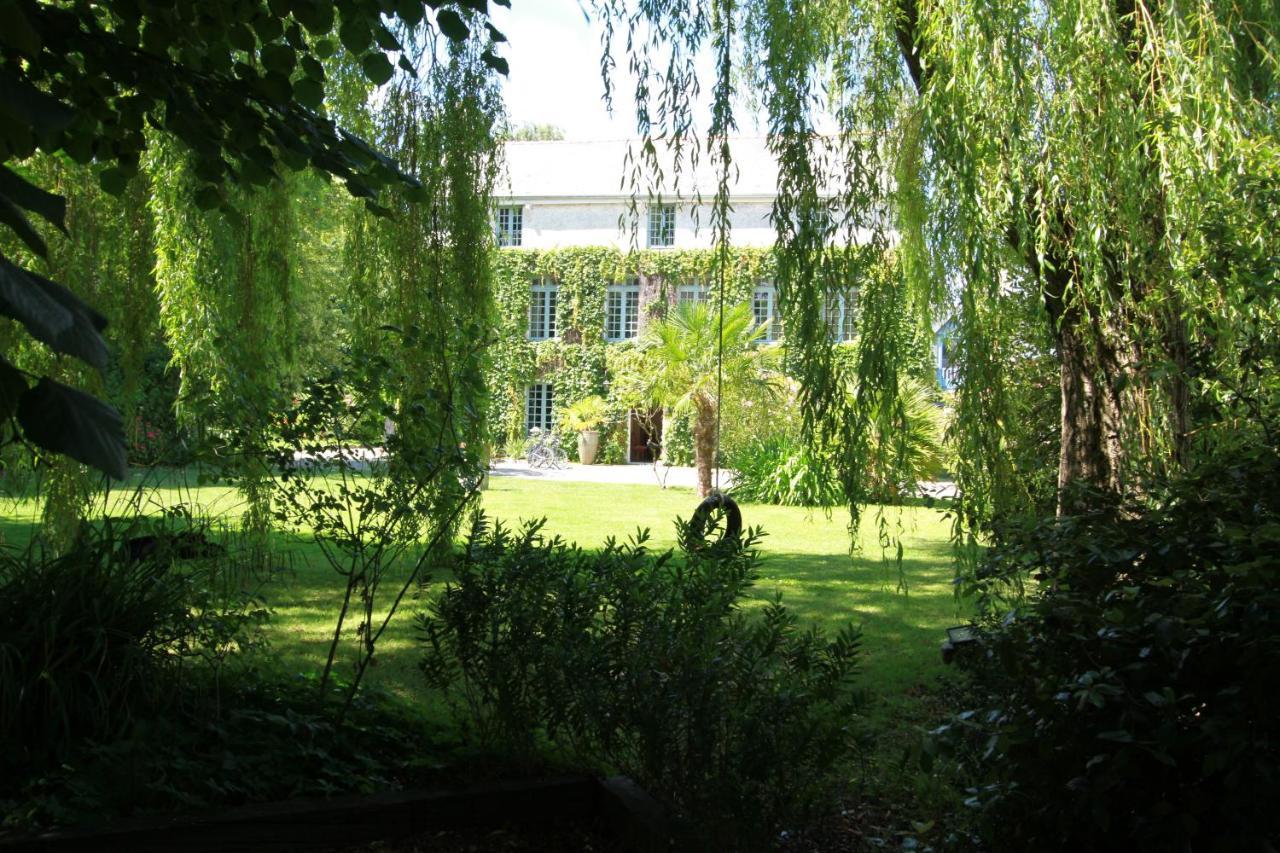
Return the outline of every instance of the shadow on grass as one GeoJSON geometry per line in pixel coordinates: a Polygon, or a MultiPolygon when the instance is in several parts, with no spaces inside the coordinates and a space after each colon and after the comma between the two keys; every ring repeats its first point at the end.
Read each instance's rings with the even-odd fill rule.
{"type": "MultiPolygon", "coordinates": [[[[783,525],[780,517],[761,521],[780,530],[780,534],[763,539],[759,579],[750,596],[758,603],[771,600],[776,592],[804,624],[813,624],[830,632],[849,622],[862,627],[864,654],[863,684],[873,694],[899,696],[945,671],[938,652],[945,627],[967,620],[967,611],[953,596],[950,546],[943,540],[906,531],[903,564],[881,560],[875,551],[852,558],[846,553],[820,553],[836,545],[829,531],[822,535],[812,525],[817,519],[783,525]],[[906,594],[898,590],[899,571],[906,581],[906,594]]],[[[318,671],[324,662],[342,600],[345,579],[329,565],[312,537],[273,529],[267,540],[280,575],[262,591],[273,614],[267,633],[271,665],[289,673],[318,671]]],[[[380,642],[378,663],[369,674],[370,682],[412,701],[431,702],[417,669],[419,653],[414,614],[425,606],[424,598],[450,578],[437,570],[422,589],[415,584],[380,642]]],[[[29,517],[0,518],[0,535],[10,547],[24,547],[37,530],[37,522],[29,517]]],[[[649,508],[656,518],[683,504],[682,496],[668,495],[649,508]]],[[[384,581],[383,601],[397,593],[405,574],[392,571],[384,581]]],[[[345,640],[353,642],[357,619],[349,622],[345,640]]],[[[339,655],[338,672],[351,665],[348,656],[339,655]]],[[[670,542],[655,537],[654,550],[663,551],[670,542]]],[[[779,510],[755,510],[757,515],[774,516],[779,510]]],[[[526,505],[524,509],[533,515],[539,507],[526,505]]]]}
{"type": "Polygon", "coordinates": [[[846,555],[819,556],[807,554],[768,553],[762,561],[761,577],[753,591],[755,597],[767,600],[778,590],[788,608],[829,632],[851,622],[861,628],[864,652],[864,684],[874,692],[898,694],[930,681],[945,670],[938,653],[946,627],[967,620],[967,608],[954,598],[949,548],[944,545],[914,545],[904,555],[901,570],[907,581],[907,594],[897,590],[899,568],[895,563],[883,564],[877,559],[851,559],[846,555]]]}

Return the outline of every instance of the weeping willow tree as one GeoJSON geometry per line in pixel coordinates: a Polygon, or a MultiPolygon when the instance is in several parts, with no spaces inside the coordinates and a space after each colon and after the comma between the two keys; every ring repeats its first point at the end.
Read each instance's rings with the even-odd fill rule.
{"type": "MultiPolygon", "coordinates": [[[[504,108],[481,42],[452,42],[430,29],[402,28],[396,33],[411,73],[396,74],[376,95],[355,60],[340,52],[326,65],[334,85],[333,109],[340,121],[365,137],[417,183],[409,192],[385,193],[372,208],[358,200],[343,201],[341,263],[345,284],[340,296],[350,354],[387,353],[387,332],[395,332],[411,345],[396,356],[409,359],[415,387],[398,389],[402,398],[420,400],[429,389],[456,428],[456,440],[480,445],[485,440],[483,358],[492,336],[492,301],[488,253],[491,247],[490,198],[498,167],[496,136],[504,108]]],[[[395,428],[412,432],[418,419],[404,415],[395,428]]]]}
{"type": "Polygon", "coordinates": [[[215,449],[215,460],[235,476],[245,500],[243,528],[261,541],[270,525],[270,496],[264,480],[269,474],[260,461],[268,445],[271,414],[280,409],[293,354],[294,282],[292,248],[297,240],[290,178],[278,178],[263,188],[236,190],[224,209],[204,212],[193,201],[199,186],[184,154],[173,145],[154,144],[147,169],[153,177],[152,209],[156,224],[156,280],[161,322],[171,354],[171,367],[180,373],[178,415],[187,428],[204,436],[215,449]]]}
{"type": "MultiPolygon", "coordinates": [[[[958,446],[961,523],[972,534],[1025,503],[1024,476],[1010,461],[1009,445],[1017,410],[1010,397],[1011,324],[1041,324],[1058,365],[1057,511],[1070,514],[1140,490],[1145,477],[1184,465],[1217,397],[1246,393],[1239,362],[1278,315],[1275,264],[1280,237],[1270,225],[1277,189],[1276,105],[1280,94],[1280,5],[1270,0],[1146,4],[1127,0],[869,0],[843,4],[797,0],[596,0],[610,46],[625,42],[641,135],[676,143],[689,161],[710,153],[728,173],[733,90],[755,92],[780,169],[775,207],[779,292],[789,345],[796,351],[806,429],[811,436],[844,448],[843,481],[855,520],[869,488],[857,462],[878,432],[892,431],[903,415],[898,383],[910,336],[932,317],[959,314],[958,446]],[[839,393],[848,379],[823,335],[822,294],[851,280],[860,280],[860,347],[851,369],[859,393],[848,399],[839,393]],[[704,50],[716,56],[709,134],[696,138],[697,57],[704,50]],[[897,275],[860,278],[856,254],[843,248],[860,243],[891,251],[897,275]]],[[[606,81],[617,70],[606,55],[606,81]]]]}
{"type": "MultiPolygon", "coordinates": [[[[10,323],[0,332],[13,363],[23,370],[42,374],[107,397],[123,412],[126,434],[136,439],[135,409],[140,389],[138,383],[144,356],[155,340],[156,305],[152,293],[151,258],[152,228],[146,204],[147,181],[141,177],[131,180],[118,198],[100,189],[99,169],[56,155],[40,154],[21,165],[21,173],[65,197],[67,237],[45,227],[48,256],[42,261],[14,246],[5,247],[13,256],[49,277],[74,283],[73,293],[119,320],[106,335],[112,357],[103,372],[74,360],[59,357],[19,335],[10,323]]],[[[24,486],[28,470],[35,472],[30,484],[41,498],[41,545],[58,554],[73,544],[95,493],[106,478],[70,458],[14,443],[5,449],[4,469],[11,488],[24,486]]]]}
{"type": "MultiPolygon", "coordinates": [[[[396,76],[369,117],[375,143],[421,184],[413,192],[393,197],[391,215],[373,220],[364,212],[352,225],[344,257],[359,280],[352,293],[356,313],[351,345],[373,353],[386,352],[387,323],[405,344],[396,352],[410,378],[408,384],[391,390],[400,444],[432,456],[462,450],[463,468],[474,465],[489,440],[484,370],[494,328],[489,262],[491,246],[490,199],[498,168],[495,134],[502,117],[502,99],[477,42],[446,42],[431,31],[407,30],[399,37],[415,67],[415,73],[396,76]]],[[[439,477],[432,483],[433,519],[449,528],[434,531],[432,540],[447,548],[462,505],[474,496],[472,476],[439,477]]],[[[411,483],[418,474],[407,470],[403,479],[411,483]]]]}
{"type": "Polygon", "coordinates": [[[346,333],[337,361],[313,365],[281,437],[287,453],[313,450],[320,441],[336,452],[331,464],[305,465],[277,481],[281,522],[312,533],[327,563],[345,582],[319,684],[323,695],[336,665],[350,662],[355,670],[346,692],[348,706],[373,661],[379,641],[403,600],[442,551],[451,547],[459,520],[478,494],[487,439],[484,360],[493,333],[489,279],[490,193],[496,174],[495,132],[502,106],[478,43],[446,43],[428,29],[406,27],[396,31],[406,73],[392,77],[374,96],[349,57],[339,55],[328,65],[339,95],[334,104],[345,125],[358,128],[415,183],[410,190],[378,193],[371,206],[348,204],[339,217],[344,229],[341,256],[346,333]],[[373,439],[385,453],[366,465],[359,460],[373,439]],[[394,433],[372,439],[369,418],[387,423],[394,433]]]}

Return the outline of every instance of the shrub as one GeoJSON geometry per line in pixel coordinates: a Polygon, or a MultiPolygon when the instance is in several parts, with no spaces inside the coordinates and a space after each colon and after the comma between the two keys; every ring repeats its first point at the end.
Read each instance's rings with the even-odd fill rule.
{"type": "Polygon", "coordinates": [[[844,499],[838,480],[832,474],[831,462],[824,459],[799,440],[784,434],[775,434],[748,443],[730,458],[729,465],[735,472],[733,492],[738,500],[787,506],[817,507],[839,505],[844,499]]]}
{"type": "Polygon", "coordinates": [[[916,493],[918,482],[939,476],[944,464],[943,442],[945,414],[934,393],[918,380],[908,376],[900,377],[897,399],[888,409],[888,420],[868,425],[871,432],[866,465],[872,496],[881,501],[890,501],[916,493]]]}
{"type": "Polygon", "coordinates": [[[611,539],[599,554],[540,537],[540,524],[530,524],[515,533],[477,518],[453,570],[454,578],[421,621],[427,651],[422,668],[430,685],[444,690],[462,720],[486,743],[532,756],[543,739],[579,761],[627,772],[665,801],[690,832],[725,849],[755,846],[827,792],[851,753],[852,684],[859,635],[850,627],[829,641],[817,629],[799,630],[795,618],[777,599],[751,618],[740,610],[741,599],[756,577],[758,533],[710,547],[699,546],[681,526],[682,554],[649,552],[644,534],[623,545],[611,539]]]}
{"type": "MultiPolygon", "coordinates": [[[[744,443],[731,454],[727,465],[735,471],[734,496],[741,500],[783,505],[814,507],[840,505],[847,501],[839,479],[839,457],[825,448],[808,446],[794,431],[779,431],[744,443]]],[[[905,376],[901,386],[892,426],[868,426],[872,431],[866,465],[872,495],[880,501],[893,501],[915,493],[918,482],[938,476],[943,469],[943,411],[920,382],[905,376]]]]}
{"type": "Polygon", "coordinates": [[[86,739],[108,739],[122,735],[139,714],[151,712],[169,702],[188,663],[219,670],[229,655],[257,641],[255,627],[267,614],[254,594],[243,590],[221,547],[206,540],[202,531],[175,532],[167,520],[87,526],[76,544],[67,554],[53,558],[37,550],[0,554],[0,770],[36,769],[66,755],[75,744],[86,739]],[[196,542],[208,547],[203,554],[185,553],[196,542]]]}
{"type": "Polygon", "coordinates": [[[354,666],[346,696],[349,707],[376,658],[378,645],[407,595],[424,580],[424,568],[437,551],[449,548],[468,504],[476,497],[484,470],[478,442],[465,440],[475,408],[442,404],[439,390],[425,386],[413,372],[424,337],[418,329],[388,337],[388,354],[354,354],[322,376],[310,379],[282,421],[274,461],[281,475],[270,480],[275,520],[281,525],[312,537],[325,562],[343,581],[319,683],[321,694],[326,693],[339,660],[348,655],[354,666]],[[372,418],[378,420],[397,418],[396,429],[384,437],[383,454],[370,454],[363,444],[361,424],[372,418]]]}
{"type": "Polygon", "coordinates": [[[595,430],[607,421],[607,404],[603,397],[595,394],[581,399],[569,406],[559,413],[559,421],[563,430],[570,433],[576,433],[584,431],[595,430]]]}
{"type": "MultiPolygon", "coordinates": [[[[319,697],[314,679],[266,677],[255,671],[239,671],[221,686],[222,704],[186,703],[137,721],[122,737],[82,743],[64,761],[44,774],[21,780],[8,802],[0,785],[0,826],[28,831],[149,814],[233,807],[249,803],[339,794],[384,792],[407,786],[456,785],[505,769],[489,756],[461,753],[443,731],[385,695],[369,690],[358,696],[341,724],[336,723],[334,709],[345,701],[346,686],[337,684],[327,697],[319,697]]],[[[205,679],[195,679],[187,686],[206,696],[205,679]]]]}
{"type": "Polygon", "coordinates": [[[198,443],[178,423],[175,411],[177,404],[180,380],[177,371],[168,369],[172,355],[165,347],[157,346],[145,353],[137,366],[138,376],[133,383],[125,383],[125,366],[115,361],[111,363],[107,377],[108,393],[122,404],[123,410],[133,415],[127,427],[130,463],[135,466],[182,465],[191,462],[198,443]]]}
{"type": "Polygon", "coordinates": [[[1280,461],[1272,450],[1252,450],[1228,462],[1208,462],[1194,474],[1161,490],[1152,503],[1107,513],[1006,526],[985,564],[988,585],[1030,576],[1040,580],[1040,593],[984,631],[986,653],[974,666],[974,676],[988,706],[967,713],[939,731],[945,743],[966,734],[982,742],[977,769],[984,782],[973,798],[990,841],[1001,849],[1074,849],[1223,850],[1264,849],[1280,835],[1280,719],[1274,700],[1280,677],[1280,497],[1280,461]]]}

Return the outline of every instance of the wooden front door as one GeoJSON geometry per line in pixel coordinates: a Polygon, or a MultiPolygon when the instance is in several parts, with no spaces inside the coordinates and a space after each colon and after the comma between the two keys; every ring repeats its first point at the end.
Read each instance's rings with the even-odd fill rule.
{"type": "Polygon", "coordinates": [[[662,410],[658,408],[653,410],[646,416],[635,410],[630,413],[630,437],[629,462],[653,462],[656,454],[660,452],[660,445],[662,430],[662,410]]]}

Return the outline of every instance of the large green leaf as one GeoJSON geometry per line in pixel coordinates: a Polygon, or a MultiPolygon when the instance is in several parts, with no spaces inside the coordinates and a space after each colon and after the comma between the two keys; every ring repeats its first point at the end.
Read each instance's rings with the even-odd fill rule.
{"type": "Polygon", "coordinates": [[[41,289],[34,286],[26,272],[0,255],[0,313],[15,319],[22,323],[34,337],[53,347],[59,337],[74,326],[74,318],[68,310],[41,289]]]}
{"type": "Polygon", "coordinates": [[[48,134],[69,128],[75,118],[75,112],[57,99],[43,92],[24,80],[15,77],[10,71],[0,72],[0,118],[29,126],[41,134],[48,134]]]}
{"type": "Polygon", "coordinates": [[[47,247],[43,239],[31,224],[21,209],[6,196],[0,192],[0,222],[6,225],[34,252],[41,257],[47,257],[47,247]]]}
{"type": "Polygon", "coordinates": [[[0,0],[0,41],[5,43],[32,58],[38,56],[41,48],[41,39],[39,33],[34,29],[18,3],[13,0],[0,0]]]}
{"type": "Polygon", "coordinates": [[[30,183],[20,175],[0,164],[0,196],[7,196],[11,202],[18,206],[34,212],[66,233],[65,219],[66,209],[66,201],[64,197],[44,190],[30,183]]]}
{"type": "Polygon", "coordinates": [[[123,479],[127,474],[127,453],[121,415],[113,408],[90,395],[42,376],[37,385],[27,390],[19,399],[17,417],[26,438],[34,444],[96,468],[118,479],[123,479]]]}
{"type": "Polygon", "coordinates": [[[323,35],[331,31],[334,23],[334,4],[323,2],[298,2],[293,5],[293,16],[314,35],[323,35]]]}
{"type": "Polygon", "coordinates": [[[22,373],[2,356],[0,356],[0,420],[6,420],[14,414],[20,397],[29,387],[25,378],[22,373]]]}
{"type": "Polygon", "coordinates": [[[509,66],[507,60],[494,54],[491,50],[486,49],[481,55],[481,59],[484,64],[499,73],[505,76],[509,75],[509,66]]]}
{"type": "Polygon", "coordinates": [[[437,12],[436,19],[440,32],[453,41],[465,41],[470,35],[469,29],[457,12],[449,9],[442,9],[437,12]]]}
{"type": "Polygon", "coordinates": [[[381,85],[387,82],[392,77],[394,69],[391,63],[383,53],[375,52],[366,56],[361,63],[365,76],[376,85],[381,85]]]}
{"type": "Polygon", "coordinates": [[[105,369],[108,357],[107,345],[99,332],[106,327],[106,319],[65,287],[44,277],[18,267],[0,255],[0,313],[20,321],[34,337],[59,352],[77,357],[99,369],[105,369]]]}

